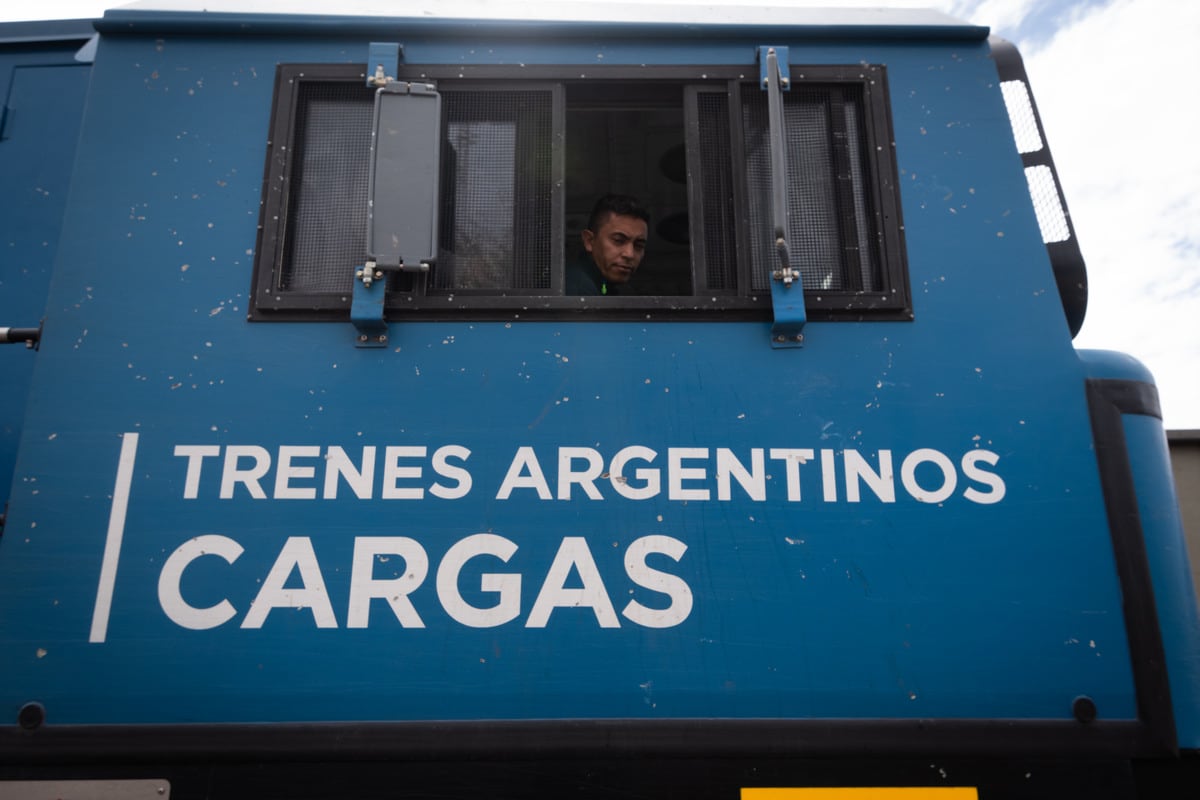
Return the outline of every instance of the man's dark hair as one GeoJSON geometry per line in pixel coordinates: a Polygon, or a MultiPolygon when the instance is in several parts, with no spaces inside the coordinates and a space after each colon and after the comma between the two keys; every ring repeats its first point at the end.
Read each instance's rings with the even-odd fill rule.
{"type": "Polygon", "coordinates": [[[593,208],[588,220],[587,229],[595,232],[600,224],[611,214],[621,216],[631,216],[649,223],[650,217],[649,213],[634,196],[615,194],[610,194],[600,197],[593,208]]]}

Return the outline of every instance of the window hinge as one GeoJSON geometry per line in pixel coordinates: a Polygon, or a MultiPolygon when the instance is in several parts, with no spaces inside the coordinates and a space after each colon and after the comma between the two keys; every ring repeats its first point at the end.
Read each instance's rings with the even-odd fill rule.
{"type": "Polygon", "coordinates": [[[394,80],[398,70],[402,49],[400,44],[392,42],[370,42],[368,50],[366,85],[375,88],[381,87],[394,80]]]}
{"type": "Polygon", "coordinates": [[[790,91],[790,76],[788,64],[788,48],[781,46],[763,46],[759,48],[760,86],[768,94],[768,109],[771,187],[771,207],[775,252],[778,260],[771,273],[771,288],[773,315],[771,342],[772,348],[792,348],[802,346],[804,341],[803,329],[806,322],[803,285],[800,272],[791,266],[787,236],[789,228],[787,179],[786,136],[782,91],[790,91]]]}
{"type": "Polygon", "coordinates": [[[352,291],[351,320],[356,332],[356,348],[381,348],[386,346],[388,341],[387,326],[384,317],[384,303],[386,292],[386,282],[381,279],[384,273],[376,267],[375,263],[369,261],[364,265],[355,268],[355,278],[352,291]]]}

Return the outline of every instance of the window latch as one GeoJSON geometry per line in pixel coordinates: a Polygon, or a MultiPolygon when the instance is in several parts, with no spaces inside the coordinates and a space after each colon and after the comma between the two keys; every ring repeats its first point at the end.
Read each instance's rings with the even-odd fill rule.
{"type": "Polygon", "coordinates": [[[801,273],[791,265],[788,241],[789,219],[787,182],[788,174],[785,121],[782,92],[790,90],[790,76],[788,64],[788,47],[764,46],[759,48],[760,86],[767,94],[771,188],[771,209],[775,251],[778,261],[771,273],[771,289],[773,313],[770,345],[774,348],[792,348],[802,346],[804,341],[803,328],[807,321],[801,273]]]}

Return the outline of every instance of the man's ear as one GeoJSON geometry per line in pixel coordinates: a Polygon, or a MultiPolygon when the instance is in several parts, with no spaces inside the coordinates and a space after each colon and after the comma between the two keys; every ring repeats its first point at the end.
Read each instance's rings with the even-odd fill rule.
{"type": "Polygon", "coordinates": [[[595,234],[592,230],[585,228],[581,233],[581,239],[585,250],[590,253],[592,253],[595,234]]]}

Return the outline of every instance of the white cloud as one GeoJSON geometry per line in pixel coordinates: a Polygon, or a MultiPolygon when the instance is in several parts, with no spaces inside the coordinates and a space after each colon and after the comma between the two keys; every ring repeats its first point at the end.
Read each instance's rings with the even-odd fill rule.
{"type": "Polygon", "coordinates": [[[65,19],[88,19],[101,17],[105,9],[120,5],[123,0],[61,0],[47,0],[41,3],[9,3],[0,12],[0,21],[19,21],[65,19]]]}
{"type": "Polygon", "coordinates": [[[969,20],[977,24],[990,26],[994,31],[1015,31],[1020,27],[1020,23],[1038,6],[1040,0],[943,0],[933,5],[954,16],[969,20]]]}
{"type": "Polygon", "coordinates": [[[1189,54],[1200,32],[1200,4],[1123,0],[1091,11],[1026,58],[1026,65],[1088,268],[1090,295],[1087,319],[1076,346],[1119,350],[1139,358],[1156,374],[1167,428],[1200,428],[1200,327],[1195,318],[1200,312],[1200,151],[1193,142],[1200,115],[1187,87],[1193,67],[1189,54]]]}

